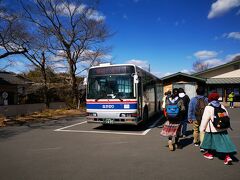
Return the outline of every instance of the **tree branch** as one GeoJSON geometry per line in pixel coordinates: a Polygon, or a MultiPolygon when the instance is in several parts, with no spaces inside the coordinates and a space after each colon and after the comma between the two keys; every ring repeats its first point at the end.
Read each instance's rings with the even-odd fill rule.
{"type": "Polygon", "coordinates": [[[25,49],[17,51],[9,52],[9,51],[4,53],[0,55],[0,59],[2,59],[8,56],[13,55],[19,54],[23,54],[27,52],[27,49],[23,48],[25,49]]]}

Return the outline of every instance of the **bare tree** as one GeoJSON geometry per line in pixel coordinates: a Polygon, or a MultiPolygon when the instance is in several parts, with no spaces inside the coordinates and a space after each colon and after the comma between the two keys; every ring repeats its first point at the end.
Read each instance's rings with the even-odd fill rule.
{"type": "Polygon", "coordinates": [[[44,98],[44,103],[45,103],[47,108],[49,108],[50,103],[48,93],[48,86],[47,75],[46,71],[47,67],[46,50],[45,52],[43,49],[38,50],[36,49],[32,49],[23,54],[32,64],[40,70],[42,77],[43,82],[44,98]]]}
{"type": "Polygon", "coordinates": [[[24,47],[27,40],[28,42],[29,37],[24,23],[20,23],[20,18],[19,14],[14,13],[6,9],[2,3],[2,1],[0,1],[0,47],[3,51],[0,55],[0,59],[8,57],[8,56],[18,54],[22,54],[26,52],[28,50],[24,47]]]}
{"type": "MultiPolygon", "coordinates": [[[[42,78],[43,82],[44,96],[44,101],[47,107],[49,107],[48,88],[47,83],[46,64],[47,44],[48,36],[40,31],[39,27],[35,26],[28,27],[27,21],[24,21],[24,17],[21,16],[19,10],[19,14],[12,12],[9,7],[5,7],[1,6],[0,10],[0,18],[1,22],[0,29],[0,46],[6,51],[0,55],[0,59],[5,58],[11,55],[20,54],[24,55],[33,65],[41,71],[42,78]],[[30,31],[26,30],[30,28],[30,31]]],[[[4,68],[11,66],[15,62],[10,61],[4,68]]]]}
{"type": "Polygon", "coordinates": [[[87,71],[90,67],[100,65],[98,64],[104,63],[111,62],[112,58],[111,56],[107,55],[110,50],[110,48],[101,48],[97,49],[93,50],[95,51],[89,50],[87,50],[82,54],[80,64],[81,62],[81,68],[75,73],[79,74],[83,73],[81,72],[87,71]]]}
{"type": "Polygon", "coordinates": [[[40,28],[44,32],[50,35],[49,41],[49,45],[51,52],[57,55],[59,52],[63,52],[64,57],[67,61],[69,69],[69,73],[71,77],[71,87],[73,95],[73,101],[75,105],[77,104],[78,94],[77,83],[76,78],[77,68],[77,64],[84,61],[84,52],[88,51],[92,51],[101,45],[109,35],[109,33],[106,27],[103,16],[99,14],[96,10],[96,3],[85,5],[83,0],[78,1],[62,0],[35,0],[31,7],[22,2],[22,5],[27,15],[28,20],[29,20],[40,28]]]}
{"type": "Polygon", "coordinates": [[[209,64],[204,62],[200,60],[196,60],[193,64],[193,70],[196,72],[200,72],[205,70],[209,68],[209,64]]]}
{"type": "Polygon", "coordinates": [[[233,61],[239,61],[240,59],[240,55],[235,56],[232,60],[233,61]]]}
{"type": "Polygon", "coordinates": [[[43,87],[44,97],[44,104],[45,102],[47,108],[49,108],[50,103],[48,93],[48,79],[46,71],[48,67],[48,61],[50,54],[49,56],[48,46],[49,34],[45,33],[43,32],[45,31],[41,31],[41,27],[37,26],[35,26],[33,27],[34,31],[29,32],[31,37],[31,41],[27,42],[25,46],[27,51],[24,53],[23,54],[36,68],[40,70],[43,87]]]}

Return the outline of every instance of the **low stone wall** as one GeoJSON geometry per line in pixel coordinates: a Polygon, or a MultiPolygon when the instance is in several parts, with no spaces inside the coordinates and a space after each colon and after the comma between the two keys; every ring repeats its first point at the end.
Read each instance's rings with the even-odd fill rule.
{"type": "MultiPolygon", "coordinates": [[[[34,112],[38,112],[44,110],[46,107],[44,103],[39,103],[37,104],[28,104],[16,105],[0,106],[0,114],[4,115],[5,116],[10,116],[23,115],[30,114],[34,112]]],[[[66,108],[66,104],[63,102],[53,102],[55,103],[50,103],[50,109],[66,108]]]]}

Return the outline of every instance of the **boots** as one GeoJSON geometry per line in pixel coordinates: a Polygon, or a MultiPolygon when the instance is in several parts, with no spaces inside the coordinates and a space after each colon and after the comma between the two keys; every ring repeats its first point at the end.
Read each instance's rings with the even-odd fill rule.
{"type": "Polygon", "coordinates": [[[173,151],[174,149],[173,143],[172,140],[168,140],[168,146],[170,151],[173,151]]]}

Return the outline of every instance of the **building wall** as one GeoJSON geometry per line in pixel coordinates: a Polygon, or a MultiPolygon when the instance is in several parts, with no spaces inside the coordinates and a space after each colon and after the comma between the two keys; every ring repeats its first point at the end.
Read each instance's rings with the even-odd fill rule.
{"type": "Polygon", "coordinates": [[[3,105],[3,101],[2,94],[3,92],[7,92],[8,94],[8,96],[7,101],[8,99],[8,104],[17,104],[17,86],[15,85],[0,85],[0,105],[3,105]]]}
{"type": "Polygon", "coordinates": [[[168,84],[164,84],[163,93],[167,92],[169,90],[173,91],[172,90],[172,83],[166,83],[168,84]]]}
{"type": "Polygon", "coordinates": [[[236,77],[240,77],[240,69],[236,70],[233,70],[233,71],[221,74],[220,74],[216,76],[210,77],[213,78],[229,78],[236,77]]]}
{"type": "MultiPolygon", "coordinates": [[[[226,67],[227,66],[218,69],[203,73],[202,73],[196,76],[204,78],[210,78],[218,76],[223,74],[227,73],[231,72],[230,73],[236,70],[236,68],[235,70],[236,66],[240,66],[240,62],[233,65],[230,65],[226,67]]],[[[238,70],[237,72],[239,72],[238,70]]],[[[239,75],[238,76],[239,78],[239,75]]]]}
{"type": "Polygon", "coordinates": [[[167,92],[168,89],[172,90],[174,88],[183,88],[188,96],[191,98],[195,96],[196,96],[196,90],[198,85],[205,86],[205,82],[197,80],[197,79],[189,77],[182,75],[179,75],[172,77],[163,81],[164,89],[164,93],[167,92]]]}
{"type": "Polygon", "coordinates": [[[185,92],[189,97],[190,98],[195,97],[196,95],[197,83],[195,82],[188,82],[180,81],[182,82],[177,82],[173,83],[173,88],[183,88],[185,92]]]}
{"type": "MultiPolygon", "coordinates": [[[[219,99],[223,104],[228,106],[229,105],[228,98],[227,98],[229,93],[232,91],[234,91],[235,95],[235,101],[235,106],[239,107],[240,105],[239,99],[240,95],[240,85],[238,84],[207,84],[207,94],[211,93],[213,91],[217,91],[220,95],[220,99],[219,99]]],[[[240,61],[231,65],[223,67],[221,67],[217,69],[197,75],[198,77],[207,78],[229,78],[240,77],[240,61]]]]}

